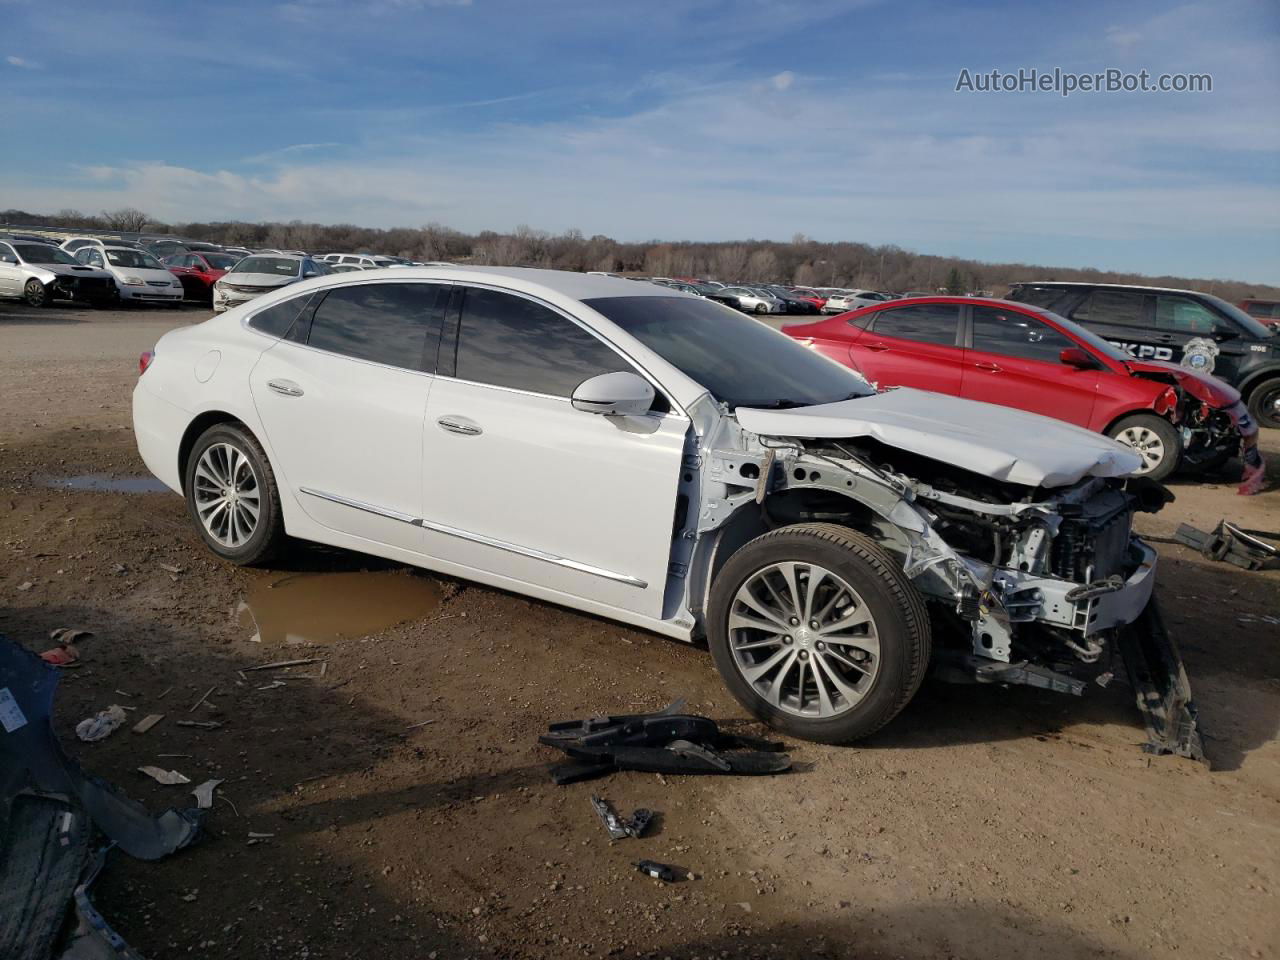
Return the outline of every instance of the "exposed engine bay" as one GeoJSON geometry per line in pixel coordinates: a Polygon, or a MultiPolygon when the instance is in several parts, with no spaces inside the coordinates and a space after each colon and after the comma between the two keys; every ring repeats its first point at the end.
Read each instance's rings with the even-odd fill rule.
{"type": "MultiPolygon", "coordinates": [[[[1151,750],[1202,758],[1190,694],[1177,652],[1159,625],[1153,598],[1157,554],[1131,531],[1135,513],[1157,511],[1173,498],[1163,486],[1142,476],[1084,474],[1070,483],[1034,486],[991,477],[868,436],[803,438],[752,434],[725,419],[712,447],[697,455],[702,480],[686,521],[698,531],[686,565],[691,571],[714,571],[721,562],[704,551],[727,554],[763,530],[813,521],[841,524],[871,536],[902,568],[926,600],[933,623],[935,669],[945,679],[1027,685],[1081,695],[1093,681],[1106,686],[1122,658],[1147,721],[1151,750]],[[1136,630],[1162,637],[1146,657],[1121,634],[1136,630]]],[[[707,584],[688,584],[690,613],[700,619],[707,584]]]]}

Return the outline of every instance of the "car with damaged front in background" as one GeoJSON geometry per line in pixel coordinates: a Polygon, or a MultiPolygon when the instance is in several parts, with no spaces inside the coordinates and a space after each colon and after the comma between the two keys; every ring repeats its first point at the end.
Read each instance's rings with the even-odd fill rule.
{"type": "Polygon", "coordinates": [[[879,394],[858,374],[723,304],[654,285],[573,273],[515,268],[424,267],[320,277],[269,292],[204,323],[170,332],[144,357],[133,399],[138,450],[151,471],[186,501],[190,518],[211,551],[234,564],[266,563],[291,537],[355,550],[528,595],[688,641],[705,641],[729,690],[753,715],[795,736],[834,744],[865,738],[887,724],[915,695],[930,667],[951,678],[1083,693],[1092,681],[1127,666],[1154,750],[1201,755],[1189,687],[1153,599],[1157,554],[1132,531],[1135,513],[1161,509],[1169,493],[1151,478],[1135,477],[1139,456],[1107,437],[1026,412],[905,388],[879,394]]]}

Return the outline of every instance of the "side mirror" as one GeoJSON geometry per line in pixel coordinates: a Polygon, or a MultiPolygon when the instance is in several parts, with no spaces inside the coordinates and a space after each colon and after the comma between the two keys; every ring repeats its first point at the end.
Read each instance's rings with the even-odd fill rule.
{"type": "Polygon", "coordinates": [[[610,416],[641,415],[648,413],[655,399],[655,391],[647,381],[632,372],[619,371],[595,376],[583,381],[572,393],[572,406],[579,411],[610,416]]]}
{"type": "Polygon", "coordinates": [[[1061,363],[1080,369],[1093,369],[1097,367],[1097,363],[1092,356],[1082,349],[1077,347],[1070,347],[1062,350],[1059,358],[1061,363]]]}

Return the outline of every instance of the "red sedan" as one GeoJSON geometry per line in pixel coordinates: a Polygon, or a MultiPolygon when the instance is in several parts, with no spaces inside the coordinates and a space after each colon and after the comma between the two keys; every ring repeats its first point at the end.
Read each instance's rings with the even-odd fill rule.
{"type": "Polygon", "coordinates": [[[186,299],[212,302],[213,284],[232,268],[242,257],[222,252],[188,252],[176,254],[166,258],[162,261],[169,271],[179,277],[183,285],[186,299]]]}
{"type": "Polygon", "coordinates": [[[1181,467],[1206,470],[1255,445],[1257,430],[1235,389],[1216,379],[1170,363],[1137,360],[1069,320],[1029,304],[982,298],[925,297],[890,301],[807,324],[788,325],[783,332],[862,374],[880,389],[907,386],[1023,409],[1101,432],[1135,448],[1144,458],[1144,473],[1159,480],[1181,467]]]}

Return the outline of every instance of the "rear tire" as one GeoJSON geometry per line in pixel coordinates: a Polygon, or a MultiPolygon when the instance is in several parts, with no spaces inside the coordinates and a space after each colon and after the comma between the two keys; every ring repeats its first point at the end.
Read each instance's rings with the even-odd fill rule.
{"type": "Polygon", "coordinates": [[[757,303],[754,309],[757,314],[767,314],[769,311],[769,306],[765,303],[761,302],[757,303]]]}
{"type": "Polygon", "coordinates": [[[709,646],[719,672],[733,696],[757,718],[795,737],[825,743],[844,743],[870,736],[894,718],[916,693],[923,680],[931,652],[930,622],[922,597],[889,554],[865,536],[835,524],[800,524],[771,531],[748,543],[728,560],[712,585],[708,616],[709,646]]]}
{"type": "Polygon", "coordinates": [[[1177,469],[1182,458],[1183,445],[1180,434],[1173,425],[1163,418],[1153,414],[1135,414],[1119,419],[1107,432],[1108,436],[1129,447],[1142,458],[1143,465],[1136,473],[1158,481],[1165,479],[1177,469]]]}
{"type": "Polygon", "coordinates": [[[278,555],[286,540],[277,485],[265,452],[252,434],[240,424],[227,422],[214,425],[201,434],[192,449],[184,469],[184,488],[189,513],[206,544],[218,556],[238,565],[261,565],[278,555]]]}

